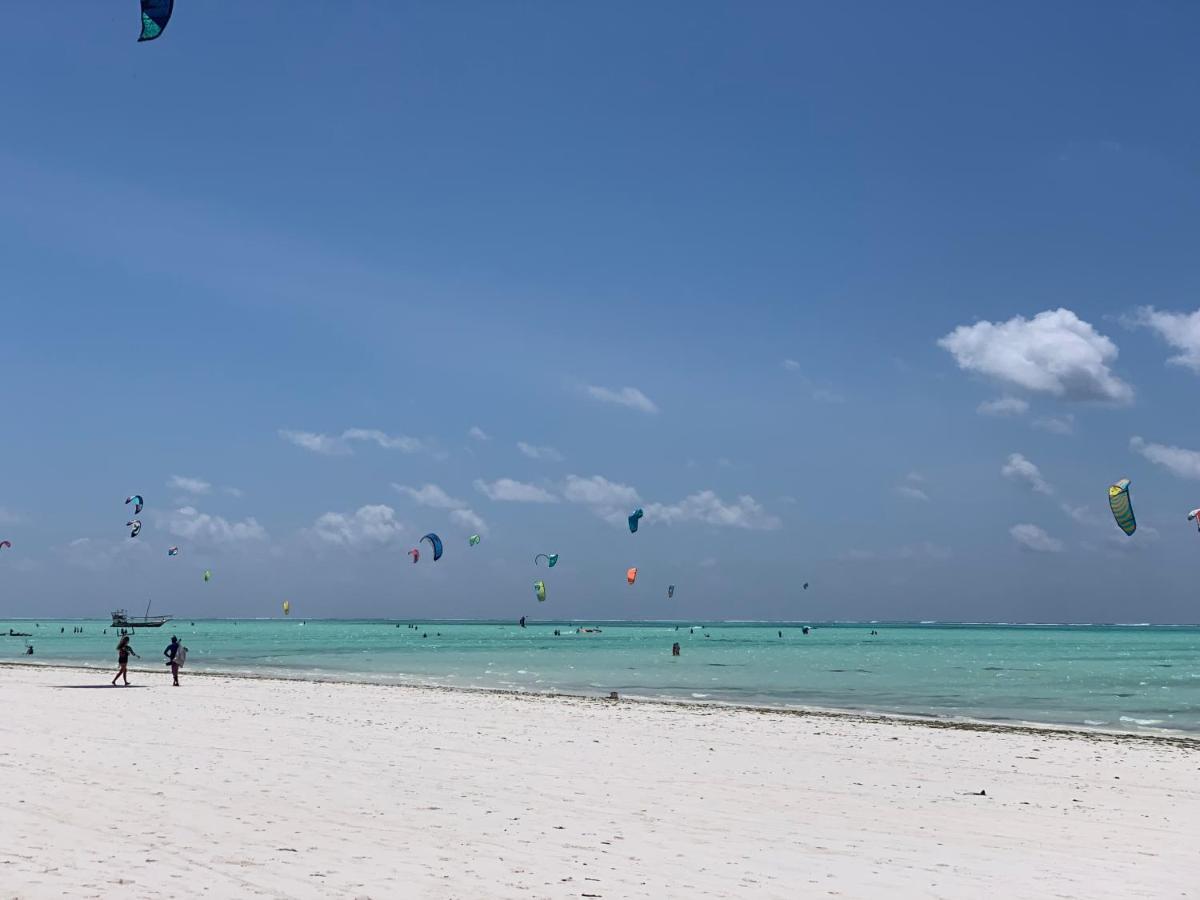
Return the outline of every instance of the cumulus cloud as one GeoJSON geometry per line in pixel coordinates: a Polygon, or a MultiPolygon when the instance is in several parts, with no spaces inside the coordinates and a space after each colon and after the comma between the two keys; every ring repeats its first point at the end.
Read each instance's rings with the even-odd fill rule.
{"type": "Polygon", "coordinates": [[[532,459],[559,462],[563,461],[563,456],[558,450],[553,447],[547,446],[536,446],[522,441],[517,443],[518,450],[525,456],[532,459]]]}
{"type": "Polygon", "coordinates": [[[441,509],[459,509],[468,506],[464,501],[449,496],[442,488],[434,484],[426,484],[419,488],[393,483],[392,487],[398,492],[408,497],[421,505],[441,509]]]}
{"type": "Polygon", "coordinates": [[[1073,434],[1075,421],[1073,415],[1067,414],[1068,415],[1053,417],[1042,417],[1035,420],[1032,423],[1034,427],[1053,434],[1062,435],[1069,435],[1073,434]]]}
{"type": "Polygon", "coordinates": [[[491,437],[478,426],[472,426],[468,432],[468,436],[472,439],[481,442],[491,441],[491,437]]]}
{"type": "Polygon", "coordinates": [[[597,401],[619,405],[647,413],[655,413],[659,411],[655,403],[640,390],[634,387],[624,387],[617,390],[599,386],[586,386],[585,393],[597,401]]]}
{"type": "MultiPolygon", "coordinates": [[[[563,494],[569,502],[582,504],[607,510],[617,510],[631,508],[641,502],[637,490],[630,486],[610,481],[602,476],[596,475],[586,478],[571,474],[567,476],[563,494]]],[[[628,515],[629,509],[624,514],[628,515]]]]}
{"type": "Polygon", "coordinates": [[[177,475],[172,475],[167,483],[168,487],[189,493],[199,495],[204,495],[211,492],[212,486],[210,483],[199,478],[189,477],[177,475]]]}
{"type": "Polygon", "coordinates": [[[785,370],[792,371],[799,371],[801,367],[800,363],[793,359],[788,358],[783,360],[781,365],[785,370]]]}
{"type": "Polygon", "coordinates": [[[449,516],[451,521],[467,530],[475,532],[485,536],[489,530],[485,521],[477,514],[472,510],[468,508],[460,508],[450,512],[449,516]]]}
{"type": "Polygon", "coordinates": [[[1130,448],[1147,459],[1183,478],[1200,479],[1200,451],[1148,442],[1136,436],[1130,439],[1130,448]]]}
{"type": "Polygon", "coordinates": [[[961,369],[977,373],[1025,390],[1047,393],[1071,401],[1096,401],[1128,404],[1133,398],[1134,390],[1111,371],[1110,366],[1119,354],[1115,344],[1069,310],[1061,308],[1039,313],[1030,320],[1017,316],[1005,322],[980,321],[972,325],[958,327],[938,341],[938,345],[950,352],[961,369]]]}
{"type": "Polygon", "coordinates": [[[70,541],[66,546],[61,548],[59,555],[68,565],[92,571],[103,571],[109,569],[114,565],[128,559],[149,557],[150,549],[149,545],[143,541],[131,540],[110,540],[84,537],[70,541]]]}
{"type": "Polygon", "coordinates": [[[488,528],[483,519],[473,511],[465,501],[452,497],[436,484],[426,484],[419,488],[393,483],[392,488],[423,506],[438,509],[450,510],[449,517],[452,522],[483,534],[487,534],[488,528]]]}
{"type": "Polygon", "coordinates": [[[1050,536],[1041,528],[1035,524],[1015,524],[1010,530],[1010,536],[1023,548],[1030,551],[1056,553],[1061,552],[1064,548],[1063,542],[1050,536]]]}
{"type": "Polygon", "coordinates": [[[489,483],[481,479],[475,479],[474,486],[478,491],[494,501],[533,503],[557,503],[559,498],[545,489],[535,485],[521,482],[508,478],[501,478],[489,483]]]}
{"type": "Polygon", "coordinates": [[[335,436],[311,432],[280,429],[278,433],[285,440],[301,448],[323,455],[348,455],[353,453],[352,442],[371,442],[384,449],[396,449],[408,453],[414,453],[426,448],[424,442],[418,439],[401,435],[391,435],[376,429],[350,428],[335,436]]]}
{"type": "Polygon", "coordinates": [[[1005,395],[998,398],[981,403],[977,408],[977,412],[982,415],[1003,417],[1008,416],[1019,416],[1025,414],[1029,408],[1029,403],[1023,399],[1009,395],[1005,395]]]}
{"type": "Polygon", "coordinates": [[[227,495],[236,498],[241,498],[243,495],[243,491],[238,488],[230,486],[224,486],[220,490],[227,495]]]}
{"type": "Polygon", "coordinates": [[[166,519],[167,530],[174,535],[199,542],[220,543],[237,542],[249,540],[265,540],[268,536],[266,530],[252,517],[232,522],[222,517],[203,513],[191,506],[184,506],[170,512],[166,519]]]}
{"type": "Polygon", "coordinates": [[[1200,374],[1200,310],[1189,313],[1171,313],[1158,311],[1152,306],[1139,308],[1133,323],[1148,327],[1158,334],[1167,344],[1180,353],[1167,359],[1170,364],[1179,365],[1190,369],[1194,372],[1200,374]]]}
{"type": "Polygon", "coordinates": [[[312,532],[319,540],[334,545],[353,549],[365,546],[383,546],[401,538],[405,527],[395,519],[394,510],[385,504],[364,505],[352,513],[328,512],[322,515],[313,523],[312,532]]]}
{"type": "Polygon", "coordinates": [[[924,502],[928,502],[930,498],[924,490],[911,484],[901,484],[894,489],[897,494],[905,498],[924,502]]]}
{"type": "Polygon", "coordinates": [[[778,517],[771,515],[750,495],[742,495],[730,503],[723,502],[712,490],[704,490],[693,494],[674,504],[653,503],[646,506],[645,512],[649,521],[670,524],[678,522],[696,522],[721,527],[732,527],[750,530],[775,530],[783,524],[778,517]]]}
{"type": "Polygon", "coordinates": [[[1001,470],[1001,474],[1008,479],[1026,484],[1032,489],[1037,492],[1049,495],[1053,493],[1053,489],[1043,478],[1038,467],[1020,453],[1012,453],[1001,470]]]}

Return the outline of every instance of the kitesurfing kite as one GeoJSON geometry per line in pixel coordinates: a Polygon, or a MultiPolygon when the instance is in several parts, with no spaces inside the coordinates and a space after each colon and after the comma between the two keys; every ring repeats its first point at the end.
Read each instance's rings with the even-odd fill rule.
{"type": "Polygon", "coordinates": [[[144,501],[142,495],[135,494],[126,498],[124,502],[127,506],[131,502],[135,502],[134,511],[134,515],[136,516],[140,514],[144,505],[144,501]]]}
{"type": "Polygon", "coordinates": [[[142,523],[138,519],[134,519],[127,522],[126,525],[131,528],[130,538],[136,538],[138,535],[142,527],[142,523]]]}
{"type": "Polygon", "coordinates": [[[422,537],[420,541],[429,541],[433,549],[433,560],[437,561],[441,558],[443,550],[443,545],[439,536],[433,533],[429,533],[422,537]]]}
{"type": "Polygon", "coordinates": [[[546,589],[544,581],[539,580],[534,582],[534,586],[535,594],[539,602],[544,602],[546,598],[546,589]]]}
{"type": "Polygon", "coordinates": [[[414,548],[407,552],[412,558],[413,565],[419,561],[420,556],[420,552],[418,548],[414,548]]]}
{"type": "Polygon", "coordinates": [[[668,590],[667,595],[669,600],[673,597],[675,591],[675,587],[673,584],[668,586],[668,590]]]}
{"type": "Polygon", "coordinates": [[[639,521],[644,515],[644,510],[638,507],[628,518],[628,525],[630,533],[636,533],[638,530],[639,521]]]}
{"type": "Polygon", "coordinates": [[[159,37],[168,24],[173,10],[174,0],[140,0],[141,10],[141,33],[137,41],[141,42],[153,40],[159,37]]]}
{"type": "Polygon", "coordinates": [[[1133,535],[1136,529],[1136,523],[1129,496],[1130,479],[1125,478],[1109,486],[1109,503],[1116,522],[1126,535],[1133,535]]]}
{"type": "Polygon", "coordinates": [[[479,544],[481,539],[479,534],[474,534],[469,537],[469,546],[474,546],[479,544]]]}
{"type": "Polygon", "coordinates": [[[179,555],[179,546],[171,546],[167,552],[169,557],[173,557],[179,555]]]}
{"type": "Polygon", "coordinates": [[[286,600],[282,604],[282,608],[285,615],[290,615],[290,602],[286,600]]]}
{"type": "Polygon", "coordinates": [[[11,549],[12,545],[9,540],[2,540],[0,543],[0,549],[8,548],[11,549]]]}
{"type": "Polygon", "coordinates": [[[632,567],[628,569],[626,577],[629,585],[633,585],[635,583],[638,571],[637,567],[632,567]]]}
{"type": "Polygon", "coordinates": [[[1187,517],[1189,521],[1195,521],[1197,525],[1198,530],[1200,530],[1200,509],[1195,509],[1188,513],[1187,517]]]}
{"type": "Polygon", "coordinates": [[[804,584],[803,582],[802,588],[803,590],[807,590],[809,586],[809,582],[805,582],[804,584]]]}
{"type": "Polygon", "coordinates": [[[554,567],[559,559],[559,554],[555,553],[551,554],[540,553],[535,556],[535,565],[537,565],[539,559],[544,558],[547,560],[549,567],[554,567]]]}
{"type": "Polygon", "coordinates": [[[207,583],[211,580],[212,574],[210,570],[206,569],[203,573],[203,581],[207,583]]]}

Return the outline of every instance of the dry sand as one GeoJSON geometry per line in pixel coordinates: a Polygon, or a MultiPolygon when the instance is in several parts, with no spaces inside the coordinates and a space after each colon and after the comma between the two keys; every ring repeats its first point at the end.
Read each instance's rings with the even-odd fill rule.
{"type": "Polygon", "coordinates": [[[166,671],[134,672],[135,688],[108,688],[104,671],[3,666],[0,674],[0,896],[9,897],[541,897],[746,897],[1163,898],[1196,896],[1200,879],[1200,744],[1022,730],[970,730],[846,717],[341,684],[183,676],[183,687],[171,688],[166,671]]]}

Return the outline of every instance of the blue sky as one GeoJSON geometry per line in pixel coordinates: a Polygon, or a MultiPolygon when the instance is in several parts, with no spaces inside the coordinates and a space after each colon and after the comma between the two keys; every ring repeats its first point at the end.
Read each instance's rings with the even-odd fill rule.
{"type": "Polygon", "coordinates": [[[5,386],[0,473],[0,615],[87,615],[145,602],[183,615],[272,615],[285,597],[303,615],[1194,621],[1200,536],[1184,515],[1200,503],[1199,121],[1193,115],[1198,11],[1188,4],[754,4],[425,4],[257,2],[229,11],[182,0],[163,39],[138,46],[136,2],[76,3],[51,30],[36,3],[6,8],[0,35],[0,76],[8,87],[0,136],[0,374],[5,386]],[[1106,485],[1130,476],[1140,531],[1125,539],[1106,511],[1106,485]],[[533,554],[560,552],[544,607],[532,602],[533,554]],[[445,559],[411,566],[406,552],[429,529],[446,538],[445,559]],[[125,495],[147,496],[142,537],[127,539],[125,495]],[[648,511],[636,538],[621,523],[634,502],[648,511]]]}

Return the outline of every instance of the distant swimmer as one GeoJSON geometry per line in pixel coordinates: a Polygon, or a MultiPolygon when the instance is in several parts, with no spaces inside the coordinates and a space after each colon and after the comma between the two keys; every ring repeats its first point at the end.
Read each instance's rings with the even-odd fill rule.
{"type": "Polygon", "coordinates": [[[521,628],[525,628],[526,626],[526,617],[522,616],[519,621],[519,624],[521,628]]]}
{"type": "Polygon", "coordinates": [[[777,633],[779,638],[782,638],[782,631],[778,631],[777,633]]]}
{"type": "Polygon", "coordinates": [[[681,648],[679,643],[675,642],[672,646],[672,656],[677,657],[681,655],[681,648]]]}
{"type": "Polygon", "coordinates": [[[810,632],[810,628],[807,626],[803,626],[802,630],[802,634],[807,636],[810,632]]]}
{"type": "Polygon", "coordinates": [[[26,648],[26,655],[33,655],[34,649],[32,644],[28,644],[26,648]]]}

